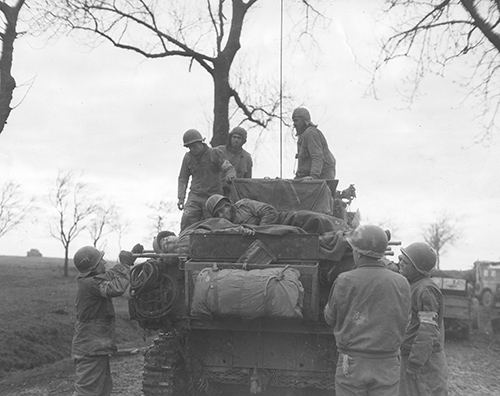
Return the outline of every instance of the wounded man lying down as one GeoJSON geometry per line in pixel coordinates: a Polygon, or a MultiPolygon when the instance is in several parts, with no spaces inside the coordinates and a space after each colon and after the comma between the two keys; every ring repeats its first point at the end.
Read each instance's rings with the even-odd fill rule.
{"type": "MultiPolygon", "coordinates": [[[[183,230],[177,237],[173,232],[167,231],[163,231],[158,234],[153,243],[154,250],[158,253],[174,253],[182,255],[189,255],[189,236],[196,233],[222,233],[246,235],[248,236],[261,234],[274,235],[299,234],[307,234],[307,232],[301,228],[293,225],[273,224],[256,225],[248,224],[235,224],[224,218],[210,218],[196,223],[183,230]]],[[[343,228],[345,227],[339,227],[339,229],[326,232],[319,235],[319,259],[335,261],[339,261],[348,249],[348,244],[344,236],[350,231],[343,228]]]]}

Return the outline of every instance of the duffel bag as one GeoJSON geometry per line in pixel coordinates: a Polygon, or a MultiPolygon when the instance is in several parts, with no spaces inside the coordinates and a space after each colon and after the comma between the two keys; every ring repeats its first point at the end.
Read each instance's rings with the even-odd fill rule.
{"type": "Polygon", "coordinates": [[[304,290],[300,280],[300,272],[291,266],[250,270],[205,268],[196,276],[191,308],[191,315],[196,316],[235,316],[245,318],[270,317],[281,318],[302,318],[302,311],[304,290]]]}

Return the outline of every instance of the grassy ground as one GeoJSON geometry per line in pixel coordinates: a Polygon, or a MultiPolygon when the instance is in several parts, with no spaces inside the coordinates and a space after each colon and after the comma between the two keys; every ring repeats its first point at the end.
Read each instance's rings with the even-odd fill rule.
{"type": "MultiPolygon", "coordinates": [[[[74,367],[69,357],[74,318],[75,277],[77,273],[72,269],[68,278],[63,278],[62,259],[21,258],[0,256],[0,394],[7,396],[68,396],[72,394],[74,375],[74,367]]],[[[472,395],[477,396],[500,395],[500,384],[498,380],[500,369],[500,333],[493,333],[489,318],[485,316],[481,322],[489,323],[472,334],[470,340],[448,338],[445,348],[450,371],[449,382],[450,396],[472,395]]],[[[126,396],[141,396],[142,352],[127,356],[115,356],[112,360],[112,370],[114,381],[113,395],[126,396]]],[[[115,300],[119,345],[142,347],[150,342],[143,340],[143,332],[135,323],[128,320],[127,302],[125,298],[119,298],[115,300]]]]}
{"type": "MultiPolygon", "coordinates": [[[[76,271],[71,267],[68,278],[63,276],[63,259],[44,258],[0,256],[0,328],[0,377],[10,371],[35,367],[69,357],[74,323],[74,302],[76,290],[76,271]]],[[[135,322],[129,321],[126,298],[116,298],[114,302],[117,315],[117,340],[119,344],[133,344],[142,338],[142,331],[135,322]]]]}

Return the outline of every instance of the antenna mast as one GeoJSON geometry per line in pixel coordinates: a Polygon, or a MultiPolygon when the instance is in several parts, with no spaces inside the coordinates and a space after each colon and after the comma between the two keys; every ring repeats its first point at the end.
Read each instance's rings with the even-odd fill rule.
{"type": "Polygon", "coordinates": [[[282,178],[283,158],[283,124],[282,117],[283,111],[282,107],[283,93],[283,6],[284,0],[280,0],[280,46],[279,79],[280,88],[279,93],[280,97],[279,100],[280,122],[280,146],[279,144],[280,150],[280,178],[282,178]]]}

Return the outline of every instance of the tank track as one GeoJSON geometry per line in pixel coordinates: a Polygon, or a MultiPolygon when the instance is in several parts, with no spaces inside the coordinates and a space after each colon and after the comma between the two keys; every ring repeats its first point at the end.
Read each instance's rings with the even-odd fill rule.
{"type": "Polygon", "coordinates": [[[176,331],[170,331],[172,332],[160,333],[145,353],[144,358],[143,383],[143,392],[144,396],[185,396],[185,368],[182,354],[181,337],[176,331]]]}

